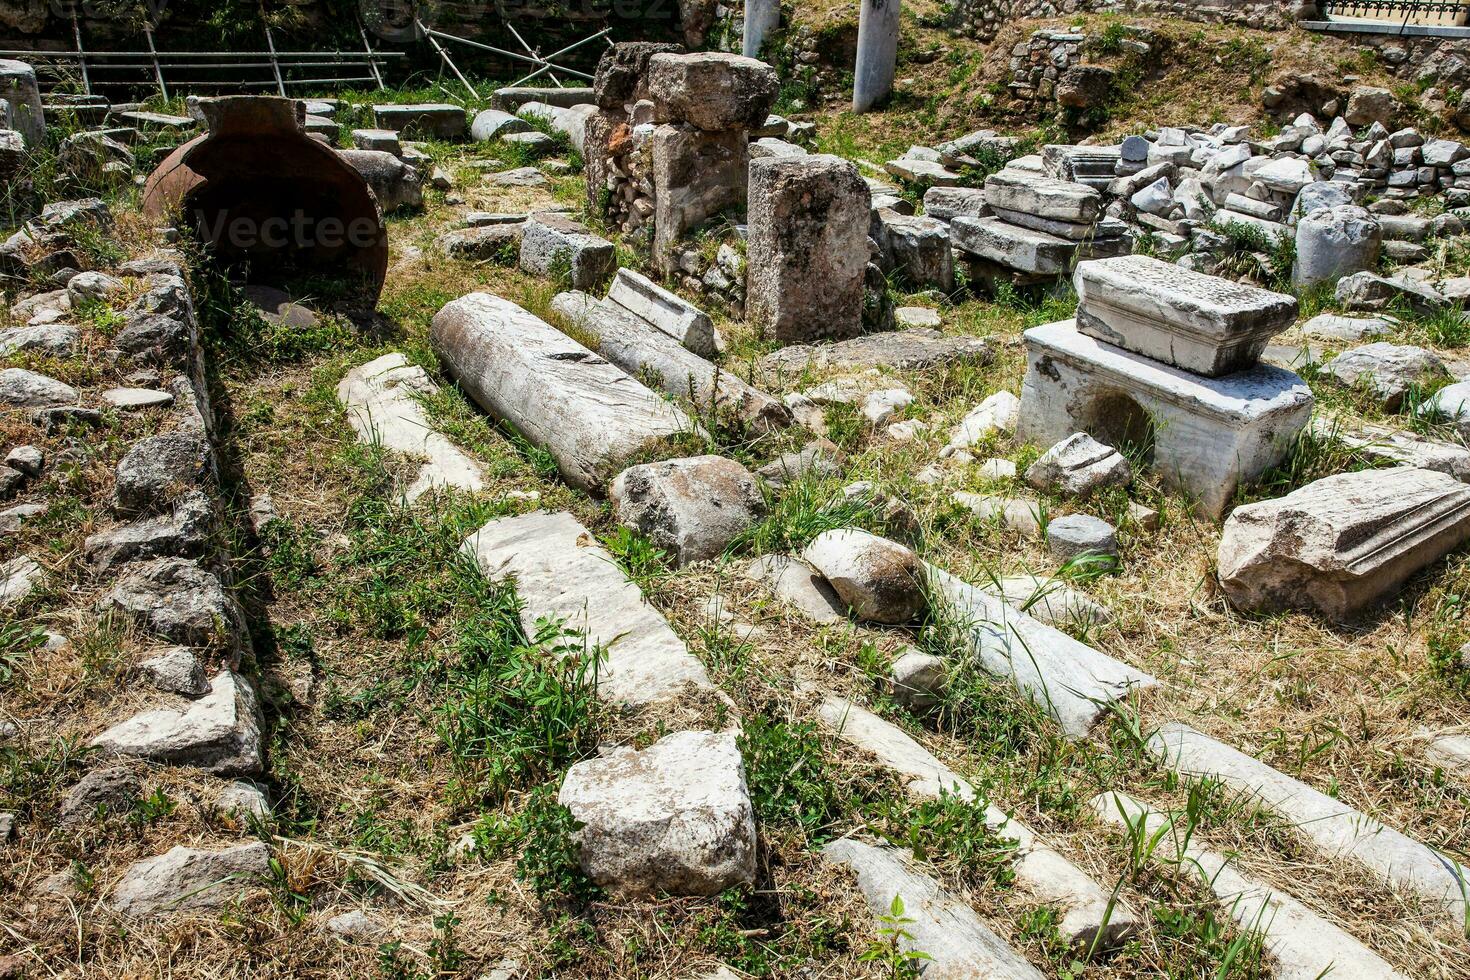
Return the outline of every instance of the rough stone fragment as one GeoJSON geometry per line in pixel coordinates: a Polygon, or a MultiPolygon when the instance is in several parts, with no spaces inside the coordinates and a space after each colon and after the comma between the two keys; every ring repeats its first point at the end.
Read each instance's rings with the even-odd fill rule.
{"type": "Polygon", "coordinates": [[[187,647],[175,646],[158,652],[139,663],[139,669],[157,689],[190,697],[198,697],[210,692],[211,684],[203,665],[197,655],[187,647]]]}
{"type": "Polygon", "coordinates": [[[691,54],[655,53],[648,61],[647,91],[654,102],[657,122],[687,123],[705,131],[758,129],[766,119],[778,93],[779,79],[771,66],[752,58],[718,52],[700,52],[691,54]]]}
{"type": "Polygon", "coordinates": [[[203,555],[216,525],[214,513],[208,497],[200,491],[191,490],[182,494],[169,504],[166,512],[158,516],[144,518],[123,526],[88,536],[83,545],[83,556],[97,572],[104,572],[124,562],[163,557],[197,558],[203,555]]]}
{"type": "Polygon", "coordinates": [[[69,357],[75,352],[80,336],[77,328],[68,324],[48,323],[39,325],[14,327],[0,330],[0,356],[26,352],[59,358],[69,357]]]}
{"type": "Polygon", "coordinates": [[[420,171],[393,154],[381,151],[363,150],[339,150],[341,157],[365,179],[385,214],[404,208],[416,208],[422,204],[423,177],[420,171]]]}
{"type": "Polygon", "coordinates": [[[446,305],[435,317],[432,330],[434,345],[451,373],[480,406],[553,455],[564,478],[579,489],[600,494],[633,457],[645,455],[672,437],[699,430],[683,412],[601,357],[509,301],[484,293],[472,293],[446,305]]]}
{"type": "Polygon", "coordinates": [[[948,682],[948,670],[945,661],[941,658],[910,648],[893,662],[890,668],[889,689],[891,696],[898,702],[911,710],[920,712],[929,710],[942,701],[948,682]]]}
{"type": "Polygon", "coordinates": [[[263,771],[262,725],[256,693],[248,680],[227,670],[213,677],[208,694],[180,708],[162,708],[145,711],[104,731],[89,743],[105,753],[134,756],[158,762],[195,766],[220,775],[249,775],[263,771]]]}
{"type": "Polygon", "coordinates": [[[1416,313],[1426,314],[1436,312],[1448,304],[1446,298],[1428,286],[1402,277],[1386,278],[1364,271],[1342,278],[1338,283],[1335,294],[1338,303],[1350,311],[1362,310],[1375,311],[1383,310],[1396,301],[1406,302],[1416,313]]]}
{"type": "Polygon", "coordinates": [[[1336,341],[1359,341],[1389,334],[1396,325],[1383,317],[1349,317],[1323,312],[1301,326],[1303,335],[1313,339],[1336,341]]]}
{"type": "Polygon", "coordinates": [[[1296,233],[1296,261],[1292,272],[1293,283],[1300,287],[1323,282],[1335,282],[1344,277],[1375,268],[1378,262],[1382,239],[1382,232],[1375,217],[1364,209],[1353,205],[1314,210],[1299,221],[1296,233]]]}
{"type": "Polygon", "coordinates": [[[847,607],[822,574],[800,559],[782,555],[767,555],[756,559],[745,571],[745,577],[763,583],[776,595],[794,607],[803,615],[816,623],[834,623],[847,621],[847,607]]]}
{"type": "Polygon", "coordinates": [[[928,189],[923,198],[925,214],[930,217],[945,221],[949,221],[958,216],[982,217],[989,213],[985,190],[980,188],[942,187],[936,186],[928,189]]]}
{"type": "Polygon", "coordinates": [[[598,287],[612,276],[615,268],[614,245],[591,233],[584,225],[565,215],[553,213],[536,213],[527,219],[521,241],[520,268],[528,273],[545,277],[554,275],[565,265],[571,288],[584,290],[598,287]]]}
{"type": "Polygon", "coordinates": [[[1470,538],[1470,488],[1446,474],[1409,467],[1338,474],[1319,480],[1280,498],[1238,507],[1224,525],[1218,555],[1219,578],[1224,591],[1237,606],[1256,612],[1305,607],[1338,622],[1348,622],[1394,596],[1405,580],[1470,538]]]}
{"type": "Polygon", "coordinates": [[[1111,447],[1103,444],[1085,433],[1079,432],[1071,435],[1051,447],[1028,468],[1024,477],[1028,483],[1040,490],[1055,492],[1068,496],[1084,498],[1105,487],[1127,487],[1133,480],[1132,468],[1127,459],[1111,447]]]}
{"type": "Polygon", "coordinates": [[[248,781],[238,780],[230,783],[222,789],[216,798],[215,805],[218,811],[224,814],[246,819],[253,818],[259,820],[268,819],[271,811],[266,795],[260,787],[248,781]]]}
{"type": "Polygon", "coordinates": [[[677,565],[716,558],[739,535],[754,525],[765,512],[764,499],[754,476],[738,463],[720,456],[703,456],[634,466],[620,473],[611,486],[610,500],[621,523],[647,536],[653,545],[667,552],[677,565]]]}
{"type": "Polygon", "coordinates": [[[666,736],[644,751],[623,747],[604,757],[576,763],[566,774],[558,799],[583,826],[578,833],[581,868],[595,881],[623,895],[636,896],[665,892],[676,895],[712,895],[754,879],[756,868],[756,828],[742,760],[732,734],[685,731],[666,736]]]}
{"type": "Polygon", "coordinates": [[[920,287],[933,287],[948,293],[954,290],[954,259],[947,225],[935,218],[903,215],[886,207],[875,210],[872,230],[881,250],[884,270],[900,274],[908,282],[920,287]]]}
{"type": "Polygon", "coordinates": [[[1323,372],[1345,385],[1364,390],[1380,400],[1386,410],[1396,411],[1412,388],[1427,386],[1449,374],[1442,361],[1432,352],[1416,346],[1377,342],[1346,350],[1322,366],[1323,372]]]}
{"type": "Polygon", "coordinates": [[[81,396],[75,389],[57,380],[41,374],[20,368],[7,368],[0,371],[0,405],[18,408],[42,408],[76,404],[81,396]]]}
{"type": "Polygon", "coordinates": [[[491,521],[467,540],[462,549],[490,579],[513,579],[522,602],[521,621],[528,635],[538,635],[538,621],[561,622],[592,650],[601,645],[607,651],[598,673],[599,696],[611,702],[640,706],[671,698],[690,689],[709,690],[712,686],[702,665],[690,654],[684,644],[587,529],[566,513],[541,512],[491,521]]]}
{"type": "Polygon", "coordinates": [[[947,456],[976,445],[995,432],[1012,432],[1015,428],[1020,408],[1020,400],[1009,391],[998,391],[987,397],[964,417],[951,433],[951,438],[944,451],[947,456]]]}
{"type": "Polygon", "coordinates": [[[404,104],[400,105],[373,105],[373,114],[376,125],[382,129],[395,131],[408,138],[451,140],[463,139],[466,131],[466,113],[464,107],[448,104],[404,104]]]}
{"type": "Polygon", "coordinates": [[[689,232],[724,212],[746,210],[749,165],[748,138],[742,130],[707,132],[690,126],[662,125],[655,129],[651,138],[652,172],[654,204],[654,256],[664,274],[673,275],[677,269],[676,253],[689,232]]]}
{"type": "Polygon", "coordinates": [[[0,563],[0,609],[14,608],[26,600],[40,585],[44,579],[44,570],[35,560],[27,556],[20,556],[0,563]]]}
{"type": "Polygon", "coordinates": [[[405,499],[411,502],[430,490],[448,487],[474,492],[485,488],[481,466],[457,447],[435,427],[421,400],[438,392],[438,387],[421,367],[409,364],[403,353],[390,353],[349,371],[338,386],[336,394],[361,442],[375,445],[425,461],[411,485],[404,492],[405,499]]]}
{"type": "Polygon", "coordinates": [[[681,45],[667,43],[634,41],[616,43],[603,54],[598,64],[593,87],[595,104],[604,109],[615,110],[648,97],[648,73],[650,60],[657,54],[681,54],[685,52],[681,45]]]}
{"type": "Polygon", "coordinates": [[[235,653],[243,649],[248,640],[243,611],[214,574],[201,568],[193,561],[181,558],[162,558],[125,566],[112,589],[99,600],[99,611],[114,610],[128,616],[157,634],[173,642],[203,648],[218,648],[235,653]]]}
{"type": "Polygon", "coordinates": [[[785,343],[828,337],[840,339],[856,336],[862,328],[864,278],[868,259],[867,234],[870,217],[870,193],[854,165],[836,156],[814,155],[805,157],[773,158],[753,161],[750,166],[747,317],[764,335],[785,343]]]}
{"type": "Polygon", "coordinates": [[[453,230],[441,236],[437,243],[440,250],[452,258],[481,261],[498,259],[509,249],[514,249],[517,257],[525,226],[523,222],[513,223],[493,224],[453,230]]]}
{"type": "Polygon", "coordinates": [[[1078,224],[1090,224],[1098,218],[1101,210],[1101,195],[1097,190],[1084,184],[1042,177],[1027,172],[1006,169],[993,174],[985,180],[985,194],[987,202],[993,207],[1030,214],[1038,217],[1078,224]]]}
{"type": "Polygon", "coordinates": [[[117,465],[114,492],[117,505],[124,512],[145,512],[163,508],[185,491],[196,489],[212,476],[214,465],[213,454],[207,440],[198,433],[181,430],[141,439],[132,446],[117,465]]]}
{"type": "Polygon", "coordinates": [[[888,624],[902,624],[912,621],[926,606],[923,565],[913,552],[893,542],[856,529],[824,531],[803,550],[802,558],[822,573],[841,599],[859,619],[888,624]]]}
{"type": "Polygon", "coordinates": [[[124,814],[133,807],[141,795],[142,783],[138,776],[127,766],[108,766],[87,772],[63,797],[60,812],[61,826],[70,827],[95,819],[124,814]]]}
{"type": "Polygon", "coordinates": [[[1079,299],[1077,319],[1078,331],[1131,351],[1212,378],[1253,367],[1271,337],[1293,324],[1299,306],[1293,297],[1190,271],[1148,256],[1133,255],[1080,263],[1073,277],[1079,299]]]}
{"type": "Polygon", "coordinates": [[[206,908],[225,904],[261,890],[260,880],[270,871],[270,850],[266,844],[257,841],[220,851],[212,851],[176,846],[164,854],[137,862],[129,867],[109,897],[110,903],[125,915],[136,917],[151,916],[161,912],[206,908]]]}
{"type": "Polygon", "coordinates": [[[4,127],[18,132],[23,136],[26,146],[33,149],[43,147],[45,140],[45,116],[35,71],[29,64],[17,60],[0,59],[0,122],[4,122],[4,127]]]}

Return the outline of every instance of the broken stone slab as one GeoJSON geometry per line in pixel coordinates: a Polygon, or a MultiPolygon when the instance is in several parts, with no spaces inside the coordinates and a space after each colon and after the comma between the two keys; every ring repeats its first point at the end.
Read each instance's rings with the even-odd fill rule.
{"type": "Polygon", "coordinates": [[[206,908],[227,904],[263,890],[263,883],[270,870],[270,849],[266,844],[256,841],[228,849],[215,851],[176,846],[164,854],[136,862],[127,869],[109,896],[110,903],[124,915],[135,917],[151,916],[163,912],[206,908]]]}
{"type": "Polygon", "coordinates": [[[1322,366],[1322,372],[1346,386],[1362,390],[1376,398],[1386,411],[1398,411],[1411,390],[1424,388],[1450,375],[1443,362],[1432,352],[1417,346],[1375,342],[1342,352],[1322,366]]]}
{"type": "Polygon", "coordinates": [[[994,208],[1023,213],[1044,219],[1075,224],[1090,225],[1100,216],[1102,202],[1101,193],[1087,185],[1044,177],[1022,171],[1002,169],[985,180],[985,200],[994,208]]]}
{"type": "Polygon", "coordinates": [[[746,211],[749,163],[748,138],[743,130],[708,132],[689,126],[661,125],[651,135],[652,174],[654,206],[654,257],[664,275],[673,276],[679,272],[677,256],[690,233],[721,213],[746,211]]]}
{"type": "Polygon", "coordinates": [[[584,225],[567,215],[543,212],[529,215],[522,234],[519,264],[522,271],[548,278],[564,271],[568,275],[570,288],[588,290],[598,287],[612,276],[616,266],[615,249],[611,243],[592,233],[584,225]]]}
{"type": "Polygon", "coordinates": [[[417,208],[423,203],[423,173],[393,154],[381,151],[359,150],[342,150],[338,154],[365,179],[385,214],[404,208],[417,208]]]}
{"type": "Polygon", "coordinates": [[[785,343],[823,338],[846,339],[861,333],[870,217],[870,192],[853,164],[833,155],[752,160],[749,169],[749,229],[747,253],[747,318],[764,336],[785,343]]]}
{"type": "Polygon", "coordinates": [[[906,371],[924,370],[966,359],[987,362],[993,355],[990,344],[981,337],[945,336],[939,330],[919,328],[902,331],[875,333],[824,345],[791,345],[762,357],[760,365],[763,372],[798,374],[807,369],[821,370],[834,369],[840,370],[884,367],[906,371]]]}
{"type": "Polygon", "coordinates": [[[489,579],[513,579],[522,605],[520,617],[528,636],[538,635],[538,621],[561,622],[584,641],[589,652],[604,647],[606,655],[598,670],[598,693],[604,700],[638,707],[671,698],[691,689],[705,691],[714,689],[702,665],[619,567],[614,559],[570,513],[540,512],[491,521],[465,541],[462,549],[489,579]]]}
{"type": "Polygon", "coordinates": [[[922,563],[910,549],[864,531],[849,528],[822,532],[803,550],[802,558],[823,575],[842,601],[859,619],[894,625],[911,622],[927,606],[922,563]]]}
{"type": "Polygon", "coordinates": [[[1316,481],[1281,498],[1238,507],[1225,523],[1218,551],[1219,578],[1223,590],[1237,606],[1254,612],[1306,607],[1339,622],[1352,620],[1391,598],[1409,577],[1470,539],[1470,487],[1445,474],[1409,467],[1338,474],[1316,481]]]}
{"type": "Polygon", "coordinates": [[[101,767],[89,771],[67,791],[60,808],[60,824],[64,827],[74,827],[92,820],[125,814],[136,804],[141,795],[142,781],[127,765],[101,767]]]}
{"type": "Polygon", "coordinates": [[[337,387],[337,398],[347,412],[348,420],[362,442],[425,461],[412,483],[402,494],[409,503],[431,490],[449,487],[476,493],[485,487],[482,467],[437,430],[422,401],[436,394],[439,388],[423,368],[409,363],[405,355],[395,351],[348,371],[337,387]]]}
{"type": "Polygon", "coordinates": [[[557,798],[582,826],[577,833],[581,868],[596,882],[626,896],[671,895],[712,895],[755,879],[757,841],[753,807],[746,784],[744,764],[732,733],[684,731],[668,735],[642,751],[624,746],[603,757],[576,763],[568,771],[557,798]]]}
{"type": "Polygon", "coordinates": [[[520,244],[525,227],[523,222],[490,224],[449,231],[438,239],[437,245],[444,254],[452,258],[477,261],[496,260],[513,248],[518,259],[520,244]]]}
{"type": "Polygon", "coordinates": [[[790,411],[780,400],[692,352],[674,338],[609,300],[597,300],[584,293],[561,293],[552,300],[552,310],[583,331],[596,337],[597,352],[628,374],[658,385],[661,391],[694,412],[710,412],[733,417],[758,432],[772,432],[791,426],[793,419],[790,411]]]}
{"type": "Polygon", "coordinates": [[[801,559],[783,555],[765,555],[754,560],[744,573],[746,578],[762,583],[779,598],[792,606],[805,617],[819,624],[846,622],[848,618],[846,605],[821,573],[801,559]]]}
{"type": "Polygon", "coordinates": [[[78,329],[70,324],[47,323],[32,326],[28,325],[0,330],[0,356],[27,352],[58,358],[70,357],[76,350],[80,337],[78,329]]]}
{"type": "MultiPolygon", "coordinates": [[[[1061,910],[1058,932],[1073,948],[1113,949],[1127,940],[1137,929],[1137,916],[1122,903],[1112,903],[1111,894],[1040,838],[1027,826],[991,804],[986,806],[985,823],[992,832],[1015,847],[1011,865],[1017,883],[1029,896],[1061,910]]],[[[816,711],[822,724],[850,744],[875,756],[881,764],[899,775],[908,794],[919,799],[938,799],[947,794],[968,801],[977,799],[973,786],[946,766],[900,728],[861,707],[838,697],[828,696],[816,711]]]]}
{"type": "Polygon", "coordinates": [[[1470,775],[1470,735],[1421,729],[1415,733],[1415,738],[1422,742],[1425,761],[1463,779],[1470,775]]]}
{"type": "Polygon", "coordinates": [[[1241,226],[1249,232],[1255,232],[1265,237],[1268,243],[1278,244],[1295,239],[1293,230],[1285,224],[1259,218],[1251,214],[1247,214],[1226,209],[1220,209],[1211,222],[1211,228],[1221,231],[1227,231],[1233,226],[1241,226]]]}
{"type": "Polygon", "coordinates": [[[1133,481],[1132,468],[1127,459],[1110,446],[1104,445],[1086,433],[1078,431],[1052,446],[1029,467],[1025,474],[1026,481],[1037,489],[1083,499],[1105,487],[1128,487],[1133,481]]]}
{"type": "Polygon", "coordinates": [[[608,291],[607,298],[672,337],[688,350],[701,357],[713,358],[720,352],[721,340],[709,316],[682,298],[658,285],[639,273],[626,268],[619,268],[608,291]]]}
{"type": "Polygon", "coordinates": [[[1034,216],[1001,208],[991,208],[995,216],[1010,224],[1043,232],[1061,238],[1076,242],[1117,238],[1128,233],[1128,225],[1115,219],[1105,217],[1092,224],[1077,224],[1034,216]]]}
{"type": "Polygon", "coordinates": [[[456,105],[431,103],[414,105],[373,105],[373,113],[375,124],[382,129],[395,131],[408,138],[432,139],[454,141],[464,138],[467,126],[466,112],[464,108],[456,105]]]}
{"type": "Polygon", "coordinates": [[[211,692],[211,682],[198,656],[187,647],[175,646],[161,650],[139,663],[138,670],[159,690],[188,697],[199,697],[211,692]]]}
{"type": "Polygon", "coordinates": [[[247,679],[230,671],[222,671],[211,680],[208,694],[179,708],[159,708],[143,712],[104,731],[88,743],[105,753],[138,757],[157,762],[193,766],[221,775],[249,775],[263,771],[262,723],[255,690],[247,679]]]}
{"type": "Polygon", "coordinates": [[[1044,508],[1039,502],[957,491],[952,496],[953,501],[981,520],[997,522],[1002,526],[1032,539],[1040,537],[1044,508]]]}
{"type": "Polygon", "coordinates": [[[106,389],[100,393],[101,400],[107,404],[122,411],[135,411],[152,408],[168,408],[174,403],[174,395],[169,392],[144,388],[120,387],[106,389]]]}
{"type": "Polygon", "coordinates": [[[961,176],[943,165],[939,160],[916,155],[911,150],[908,154],[885,163],[884,170],[890,175],[908,183],[926,186],[955,187],[962,181],[961,176]]]}
{"type": "Polygon", "coordinates": [[[20,556],[0,563],[0,608],[10,609],[18,606],[31,596],[45,579],[44,570],[36,561],[28,556],[20,556]]]}
{"type": "Polygon", "coordinates": [[[975,218],[960,216],[953,219],[950,225],[951,239],[957,248],[1007,269],[1031,275],[1060,276],[1069,270],[1074,259],[1102,258],[1125,253],[1129,250],[1127,239],[1098,239],[1088,242],[1078,242],[1011,224],[998,217],[975,218]]]}
{"type": "Polygon", "coordinates": [[[1351,317],[1323,312],[1302,324],[1301,331],[1304,336],[1319,340],[1356,342],[1386,335],[1394,330],[1396,323],[1384,317],[1351,317]]]}
{"type": "Polygon", "coordinates": [[[1037,575],[1024,574],[1009,576],[982,583],[979,587],[1003,599],[1015,609],[1045,624],[1059,628],[1072,628],[1080,630],[1111,622],[1113,617],[1106,608],[1061,580],[1037,575]]]}
{"type": "Polygon", "coordinates": [[[1386,278],[1364,271],[1342,278],[1337,285],[1334,298],[1345,309],[1351,311],[1381,311],[1398,301],[1406,302],[1413,311],[1422,315],[1430,315],[1444,308],[1449,303],[1444,296],[1425,284],[1403,277],[1386,278]]]}
{"type": "Polygon", "coordinates": [[[924,952],[924,976],[929,980],[1041,980],[1043,975],[984,924],[972,908],[943,889],[935,880],[922,872],[907,851],[878,847],[845,837],[823,847],[823,857],[830,863],[850,867],[858,879],[858,887],[875,915],[887,916],[896,897],[904,901],[906,921],[897,945],[906,952],[924,952]]]}
{"type": "Polygon", "coordinates": [[[661,53],[653,55],[648,62],[647,84],[650,97],[655,105],[655,120],[660,123],[686,123],[705,131],[752,130],[763,126],[778,93],[780,83],[775,69],[757,59],[721,52],[699,52],[687,54],[661,53]]]}
{"type": "Polygon", "coordinates": [[[1160,763],[1184,776],[1214,780],[1255,800],[1294,827],[1298,835],[1321,855],[1355,864],[1391,888],[1409,892],[1431,904],[1456,923],[1463,924],[1466,918],[1464,899],[1470,871],[1451,858],[1383,824],[1377,820],[1186,725],[1173,723],[1162,726],[1148,741],[1148,749],[1160,763]]]}
{"type": "Polygon", "coordinates": [[[165,513],[88,536],[83,543],[83,558],[100,574],[126,562],[162,557],[196,558],[202,557],[217,526],[212,506],[207,496],[198,490],[189,490],[172,502],[165,513]]]}
{"type": "Polygon", "coordinates": [[[1217,377],[1252,367],[1271,338],[1292,325],[1299,309],[1296,298],[1184,269],[1148,256],[1132,255],[1080,263],[1073,277],[1078,296],[1077,327],[1080,332],[1129,351],[1209,377],[1217,377]]]}
{"type": "Polygon", "coordinates": [[[119,613],[169,641],[205,649],[219,649],[234,659],[250,644],[244,614],[238,603],[216,576],[190,559],[171,557],[138,562],[124,566],[113,587],[98,602],[98,611],[119,613]]]}
{"type": "Polygon", "coordinates": [[[1060,725],[1067,737],[1082,738],[1111,710],[1109,706],[1139,691],[1155,688],[1159,681],[1012,608],[1007,602],[929,565],[931,597],[964,624],[977,660],[987,672],[1007,679],[1060,725]]]}
{"type": "Polygon", "coordinates": [[[741,464],[716,454],[633,466],[620,473],[613,483],[608,497],[620,522],[646,536],[654,546],[666,552],[678,566],[717,558],[733,540],[756,524],[765,513],[765,501],[755,477],[741,464]]]}
{"type": "Polygon", "coordinates": [[[986,397],[978,406],[970,411],[952,431],[949,442],[941,454],[946,457],[974,446],[997,432],[1014,432],[1020,408],[1020,400],[1011,392],[1002,390],[986,397]]]}
{"type": "Polygon", "coordinates": [[[80,394],[76,389],[62,382],[39,373],[19,368],[7,368],[0,371],[0,405],[16,408],[41,408],[74,405],[80,400],[80,394]]]}
{"type": "Polygon", "coordinates": [[[880,247],[880,265],[886,273],[897,273],[914,286],[935,288],[947,293],[954,290],[954,260],[947,224],[931,217],[903,215],[889,208],[878,208],[874,210],[870,232],[873,239],[880,247]]]}
{"type": "Polygon", "coordinates": [[[1209,517],[1219,517],[1232,502],[1237,486],[1249,484],[1288,455],[1297,434],[1308,424],[1314,402],[1310,389],[1297,375],[1265,364],[1221,378],[1205,378],[1101,342],[1078,332],[1069,320],[1025,331],[1029,365],[1022,390],[1017,438],[1047,446],[1077,431],[1090,432],[1107,444],[1153,445],[1153,466],[1168,487],[1190,494],[1198,511],[1209,517]]]}
{"type": "Polygon", "coordinates": [[[792,482],[808,478],[825,479],[834,477],[840,473],[841,455],[830,443],[814,440],[798,451],[784,454],[757,470],[757,475],[766,481],[773,489],[782,490],[792,482]]]}
{"type": "Polygon", "coordinates": [[[485,293],[472,293],[448,304],[433,318],[433,344],[450,372],[478,405],[551,454],[564,478],[580,490],[598,494],[635,457],[647,455],[678,435],[699,432],[698,427],[681,411],[606,360],[508,300],[485,293]]]}
{"type": "Polygon", "coordinates": [[[925,214],[930,217],[948,222],[959,216],[982,217],[990,214],[984,188],[970,188],[934,186],[926,191],[923,199],[925,214]]]}
{"type": "Polygon", "coordinates": [[[1420,468],[1448,474],[1463,483],[1470,483],[1470,451],[1461,445],[1429,439],[1408,431],[1396,430],[1384,426],[1366,425],[1350,430],[1345,428],[1336,420],[1321,415],[1311,422],[1310,431],[1315,438],[1331,442],[1339,442],[1364,459],[1420,468]]]}
{"type": "Polygon", "coordinates": [[[1233,866],[1234,859],[1190,843],[1188,830],[1175,827],[1175,818],[1119,792],[1107,792],[1094,797],[1089,806],[1100,818],[1146,840],[1160,842],[1153,858],[1166,866],[1198,877],[1199,883],[1214,893],[1221,907],[1243,929],[1260,935],[1265,948],[1274,961],[1273,976],[1286,980],[1317,980],[1329,976],[1337,980],[1408,980],[1359,941],[1280,890],[1245,876],[1233,866]]]}

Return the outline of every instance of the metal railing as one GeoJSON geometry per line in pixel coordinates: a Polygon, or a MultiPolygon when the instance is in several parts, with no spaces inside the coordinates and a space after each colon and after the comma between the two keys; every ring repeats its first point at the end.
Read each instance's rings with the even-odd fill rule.
{"type": "Polygon", "coordinates": [[[1470,17],[1470,3],[1465,0],[1318,0],[1318,6],[1323,16],[1333,21],[1372,22],[1394,25],[1463,26],[1470,17]]]}

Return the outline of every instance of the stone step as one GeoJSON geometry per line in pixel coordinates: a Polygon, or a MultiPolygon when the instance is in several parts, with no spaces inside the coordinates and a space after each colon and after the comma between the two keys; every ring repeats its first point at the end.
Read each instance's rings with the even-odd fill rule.
{"type": "Polygon", "coordinates": [[[612,479],[636,457],[641,461],[678,454],[660,451],[675,437],[701,431],[687,415],[619,368],[512,302],[486,293],[472,293],[445,305],[433,319],[433,344],[451,374],[478,405],[551,454],[567,482],[588,493],[603,495],[612,479]]]}
{"type": "Polygon", "coordinates": [[[337,397],[361,443],[381,446],[395,452],[425,460],[412,484],[403,493],[410,503],[431,489],[449,487],[475,492],[485,487],[481,465],[460,450],[434,426],[420,399],[437,393],[438,386],[421,367],[410,365],[404,355],[395,351],[349,371],[337,387],[337,397]]]}
{"type": "MultiPolygon", "coordinates": [[[[986,810],[986,824],[995,834],[1017,846],[1012,867],[1018,886],[1036,900],[1059,909],[1058,933],[1075,949],[1100,951],[1117,948],[1137,931],[1136,915],[1082,870],[1040,839],[1029,827],[990,804],[986,810]]],[[[820,722],[849,743],[876,756],[883,766],[900,774],[910,795],[920,799],[936,799],[945,793],[972,801],[976,795],[972,785],[947,767],[902,730],[865,709],[839,698],[828,696],[817,709],[820,722]]]]}
{"type": "Polygon", "coordinates": [[[1057,721],[1067,736],[1076,739],[1084,738],[1113,705],[1135,692],[1157,687],[1158,680],[1012,608],[1006,602],[939,569],[928,566],[934,602],[943,602],[948,613],[964,621],[979,663],[991,673],[1008,678],[1025,695],[1057,721]]]}
{"type": "Polygon", "coordinates": [[[1354,864],[1390,887],[1414,894],[1458,923],[1466,920],[1466,895],[1470,893],[1470,873],[1456,861],[1309,786],[1184,724],[1168,723],[1149,739],[1149,750],[1163,764],[1186,776],[1218,780],[1228,787],[1259,801],[1262,806],[1291,823],[1306,842],[1325,856],[1354,864]]]}
{"type": "Polygon", "coordinates": [[[846,838],[828,844],[822,851],[825,861],[850,868],[857,877],[859,889],[876,916],[889,915],[895,896],[903,901],[905,922],[899,944],[904,951],[924,953],[928,958],[920,961],[925,980],[1042,980],[1043,975],[990,929],[970,907],[923,872],[908,851],[879,847],[846,838]]]}
{"type": "Polygon", "coordinates": [[[636,707],[670,699],[690,690],[713,691],[713,686],[701,664],[665,620],[621,570],[612,555],[597,544],[593,535],[568,512],[540,512],[493,520],[467,539],[461,549],[489,579],[513,579],[522,604],[520,618],[528,637],[536,636],[538,621],[562,622],[566,630],[578,632],[589,650],[603,646],[606,654],[598,675],[598,695],[608,702],[636,707]]]}
{"type": "Polygon", "coordinates": [[[1273,959],[1272,976],[1285,980],[1408,980],[1358,940],[1283,892],[1247,877],[1233,868],[1229,857],[1189,844],[1186,830],[1175,827],[1171,817],[1122,793],[1110,792],[1095,796],[1089,806],[1106,821],[1151,841],[1158,834],[1162,843],[1153,856],[1194,874],[1218,897],[1220,905],[1243,930],[1259,934],[1273,959]]]}

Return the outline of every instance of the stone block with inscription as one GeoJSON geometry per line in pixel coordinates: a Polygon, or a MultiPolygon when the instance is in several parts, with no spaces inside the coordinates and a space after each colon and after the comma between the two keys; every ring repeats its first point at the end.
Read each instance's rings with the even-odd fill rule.
{"type": "Polygon", "coordinates": [[[1299,307],[1294,297],[1191,271],[1141,254],[1080,263],[1073,276],[1078,298],[1077,330],[1113,345],[1207,377],[1217,377],[1252,367],[1272,337],[1293,324],[1299,307]]]}

